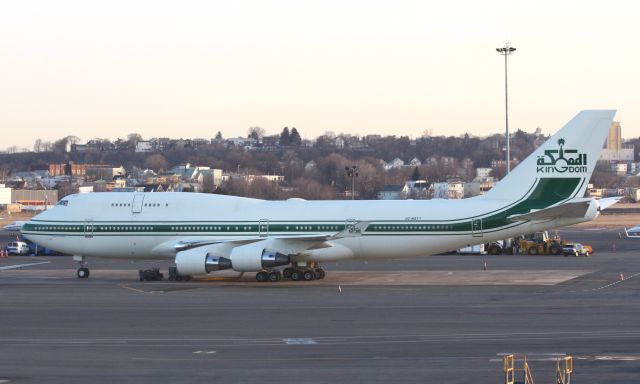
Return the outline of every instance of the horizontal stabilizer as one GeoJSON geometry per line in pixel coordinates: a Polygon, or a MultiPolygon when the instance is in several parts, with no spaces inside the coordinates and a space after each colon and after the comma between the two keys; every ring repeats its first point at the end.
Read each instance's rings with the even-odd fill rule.
{"type": "Polygon", "coordinates": [[[600,210],[604,210],[615,204],[624,197],[622,196],[618,196],[614,197],[604,198],[598,200],[598,205],[599,203],[600,210]]]}
{"type": "Polygon", "coordinates": [[[591,200],[586,200],[575,202],[571,202],[556,206],[539,210],[532,211],[528,213],[509,216],[508,219],[514,221],[543,221],[561,218],[579,218],[585,216],[590,206],[591,200]]]}

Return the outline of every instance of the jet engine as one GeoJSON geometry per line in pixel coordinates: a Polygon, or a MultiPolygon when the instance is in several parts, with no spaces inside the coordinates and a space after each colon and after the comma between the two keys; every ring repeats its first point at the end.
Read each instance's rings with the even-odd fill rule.
{"type": "Polygon", "coordinates": [[[227,269],[232,267],[231,262],[228,258],[214,255],[202,249],[195,248],[187,251],[178,252],[175,259],[176,266],[179,274],[182,275],[203,275],[215,271],[227,269]]]}
{"type": "Polygon", "coordinates": [[[260,246],[251,244],[233,248],[230,255],[232,267],[235,271],[244,272],[256,272],[263,269],[272,268],[289,264],[290,260],[289,256],[275,251],[269,251],[260,246]]]}
{"type": "Polygon", "coordinates": [[[215,255],[214,250],[207,250],[204,246],[183,251],[177,253],[175,259],[177,270],[180,275],[203,275],[215,271],[232,268],[236,271],[243,272],[256,272],[261,270],[289,264],[290,260],[289,256],[275,251],[268,251],[262,247],[251,244],[232,248],[230,254],[229,258],[221,256],[215,255]]]}

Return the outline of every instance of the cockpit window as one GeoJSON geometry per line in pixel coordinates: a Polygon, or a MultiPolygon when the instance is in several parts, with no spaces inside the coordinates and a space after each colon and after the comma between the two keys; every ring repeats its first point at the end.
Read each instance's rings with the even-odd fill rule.
{"type": "Polygon", "coordinates": [[[68,201],[66,200],[62,200],[60,201],[55,205],[60,206],[66,206],[68,205],[68,201]]]}

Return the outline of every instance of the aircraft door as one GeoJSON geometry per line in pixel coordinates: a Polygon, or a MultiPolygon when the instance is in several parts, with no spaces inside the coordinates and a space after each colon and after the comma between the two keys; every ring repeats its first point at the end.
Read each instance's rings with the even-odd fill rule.
{"type": "Polygon", "coordinates": [[[472,230],[472,236],[475,237],[483,237],[483,233],[482,220],[481,218],[477,219],[472,219],[472,224],[471,222],[472,230]]]}
{"type": "Polygon", "coordinates": [[[134,194],[134,196],[132,204],[132,213],[141,213],[143,204],[144,196],[144,194],[134,194]]]}
{"type": "Polygon", "coordinates": [[[262,237],[268,237],[269,233],[269,220],[267,219],[261,219],[258,224],[258,228],[259,236],[262,237]]]}
{"type": "Polygon", "coordinates": [[[84,227],[84,237],[87,238],[93,238],[94,228],[94,223],[90,220],[85,220],[84,227]]]}

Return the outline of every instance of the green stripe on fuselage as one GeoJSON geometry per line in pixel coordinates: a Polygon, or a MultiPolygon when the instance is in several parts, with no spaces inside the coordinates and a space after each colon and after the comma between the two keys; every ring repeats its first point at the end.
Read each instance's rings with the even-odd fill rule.
{"type": "Polygon", "coordinates": [[[527,198],[518,204],[499,213],[483,218],[482,226],[484,230],[499,228],[512,223],[508,218],[509,216],[528,213],[534,210],[543,209],[562,202],[574,197],[577,192],[579,186],[584,182],[582,178],[542,178],[533,191],[527,198]]]}
{"type": "MultiPolygon", "coordinates": [[[[540,178],[529,195],[497,212],[492,212],[487,216],[478,216],[447,223],[442,221],[398,222],[393,223],[373,220],[364,235],[391,234],[395,235],[412,234],[456,234],[472,232],[472,223],[477,220],[483,220],[480,227],[482,232],[493,231],[518,224],[508,220],[509,216],[528,213],[532,210],[543,209],[573,198],[584,182],[584,178],[540,178]]],[[[80,236],[84,236],[88,232],[93,236],[151,235],[190,236],[216,236],[258,235],[260,226],[254,221],[247,222],[201,222],[197,224],[190,222],[157,223],[111,222],[78,222],[49,224],[51,223],[26,223],[23,228],[24,233],[80,236]],[[93,227],[87,230],[87,225],[93,227]]],[[[344,222],[286,222],[268,222],[268,232],[275,235],[286,234],[333,233],[344,230],[346,226],[344,222]]]]}

